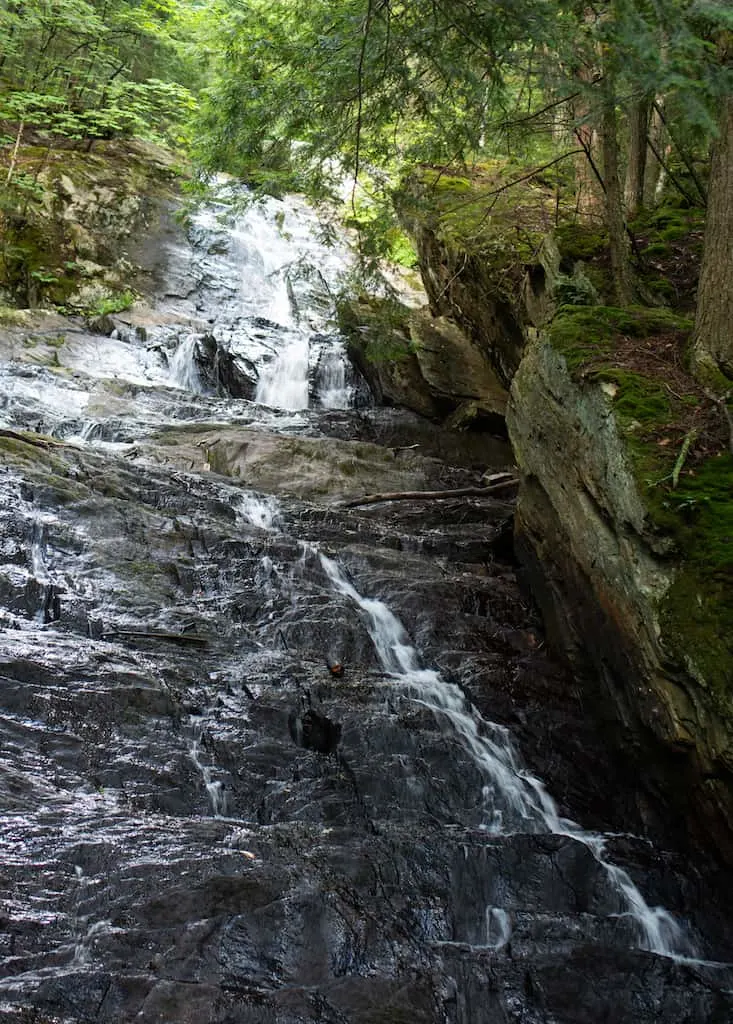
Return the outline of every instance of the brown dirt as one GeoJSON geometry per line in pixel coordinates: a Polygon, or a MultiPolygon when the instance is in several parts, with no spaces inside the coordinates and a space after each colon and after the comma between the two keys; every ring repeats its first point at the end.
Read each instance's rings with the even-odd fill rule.
{"type": "MultiPolygon", "coordinates": [[[[612,361],[614,366],[640,374],[659,383],[669,395],[673,416],[668,422],[646,433],[648,439],[663,448],[669,447],[673,451],[678,450],[689,433],[695,430],[695,437],[687,458],[687,465],[693,465],[721,452],[733,449],[733,434],[724,406],[721,398],[701,386],[686,368],[689,339],[687,332],[671,331],[645,338],[620,336],[616,341],[612,361]]],[[[602,365],[609,365],[606,358],[602,365]]]]}

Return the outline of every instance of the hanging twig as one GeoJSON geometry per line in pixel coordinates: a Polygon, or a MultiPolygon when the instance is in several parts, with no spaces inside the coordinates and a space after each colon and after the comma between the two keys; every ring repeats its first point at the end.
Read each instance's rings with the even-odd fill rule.
{"type": "Polygon", "coordinates": [[[683,198],[693,206],[695,205],[695,202],[676,177],[667,164],[651,139],[647,136],[647,144],[655,157],[683,198]]]}
{"type": "Polygon", "coordinates": [[[372,0],[369,0],[367,11],[362,28],[362,36],[357,73],[357,107],[355,133],[354,180],[351,197],[352,210],[355,216],[357,212],[356,207],[356,190],[361,164],[361,149],[363,118],[364,92],[364,73],[367,47],[373,12],[372,0]]]}
{"type": "Polygon", "coordinates": [[[19,125],[15,142],[6,179],[6,186],[10,185],[15,168],[25,126],[22,120],[19,125]]]}
{"type": "MultiPolygon", "coordinates": [[[[704,207],[707,207],[707,194],[703,184],[693,165],[692,161],[684,148],[674,134],[667,118],[660,104],[655,100],[653,106],[659,117],[662,123],[666,128],[670,139],[674,145],[691,177],[695,185],[704,207]]],[[[666,167],[668,174],[670,170],[666,167]]]]}
{"type": "Polygon", "coordinates": [[[585,154],[592,171],[602,191],[605,195],[607,191],[606,184],[602,175],[593,157],[590,145],[584,140],[577,126],[573,130],[575,136],[582,147],[581,151],[585,154]]]}

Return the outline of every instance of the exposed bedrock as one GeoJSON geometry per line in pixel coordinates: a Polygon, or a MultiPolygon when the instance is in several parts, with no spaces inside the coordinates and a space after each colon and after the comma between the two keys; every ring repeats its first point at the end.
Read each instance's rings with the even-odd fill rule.
{"type": "MultiPolygon", "coordinates": [[[[622,311],[575,306],[569,315],[584,327],[574,339],[575,351],[555,345],[551,324],[558,285],[561,257],[551,237],[536,247],[535,261],[513,268],[522,280],[508,293],[505,275],[496,275],[496,238],[492,248],[491,223],[462,247],[452,222],[416,217],[413,212],[404,219],[416,243],[433,313],[456,321],[499,378],[512,388],[506,421],[521,479],[515,529],[516,549],[528,583],[541,608],[551,644],[574,668],[591,709],[628,764],[624,784],[629,786],[642,818],[650,825],[660,814],[678,822],[680,840],[714,860],[733,862],[733,715],[730,708],[733,665],[725,630],[730,557],[719,552],[727,541],[715,534],[722,574],[700,575],[693,550],[650,514],[647,484],[635,464],[636,420],[619,420],[624,378],[610,375],[606,382],[568,368],[568,359],[597,359],[597,337],[604,338],[604,317],[624,331],[664,331],[677,325],[669,311],[632,311],[624,321],[622,311]]],[[[587,281],[580,263],[573,267],[565,260],[561,280],[576,293],[587,281]]],[[[609,341],[601,351],[610,367],[614,361],[609,341]]],[[[704,492],[689,503],[693,510],[709,499],[704,492]]],[[[599,302],[589,287],[583,301],[599,302]]]]}

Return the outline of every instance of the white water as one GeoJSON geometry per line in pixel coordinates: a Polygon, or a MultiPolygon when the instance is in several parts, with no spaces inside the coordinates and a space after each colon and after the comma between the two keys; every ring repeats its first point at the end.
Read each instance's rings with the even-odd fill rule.
{"type": "Polygon", "coordinates": [[[202,393],[203,389],[198,369],[195,360],[195,354],[198,337],[194,334],[187,334],[182,337],[169,363],[171,382],[178,388],[195,394],[202,393]]]}
{"type": "Polygon", "coordinates": [[[512,930],[511,921],[507,912],[503,908],[486,907],[485,914],[486,929],[485,942],[486,947],[497,951],[505,947],[511,938],[512,930]]]}
{"type": "Polygon", "coordinates": [[[238,512],[247,523],[264,530],[271,531],[278,527],[280,520],[279,504],[274,497],[249,493],[243,495],[239,503],[238,512]]]}
{"type": "MultiPolygon", "coordinates": [[[[680,926],[665,909],[649,906],[627,873],[603,859],[604,837],[585,832],[573,822],[560,816],[553,800],[540,781],[521,765],[506,730],[485,721],[456,685],[446,681],[435,671],[420,668],[416,652],[402,624],[382,601],[362,596],[348,580],[334,560],[319,553],[321,564],[336,590],[351,599],[365,613],[368,631],[383,667],[414,701],[430,709],[439,721],[448,724],[486,780],[483,791],[487,814],[483,827],[491,833],[548,832],[568,836],[584,844],[605,870],[626,914],[635,921],[639,934],[639,947],[662,955],[674,957],[692,955],[691,944],[680,926]]],[[[508,918],[495,908],[487,912],[487,945],[494,929],[494,941],[506,942],[502,929],[509,927],[508,918]]]]}
{"type": "MultiPolygon", "coordinates": [[[[351,262],[351,254],[344,244],[324,244],[319,223],[313,210],[293,197],[286,201],[270,199],[252,206],[236,220],[231,230],[232,255],[240,260],[242,269],[238,302],[243,315],[270,322],[278,328],[275,350],[269,360],[259,364],[259,378],[255,399],[258,404],[291,411],[309,407],[309,381],[321,348],[313,344],[315,335],[333,334],[334,299],[340,281],[351,262]]],[[[345,383],[326,382],[321,404],[329,408],[345,408],[349,399],[345,383]]],[[[205,226],[211,222],[211,214],[203,214],[200,222],[205,226]]]]}
{"type": "Polygon", "coordinates": [[[255,398],[258,403],[277,408],[295,410],[307,408],[309,403],[309,359],[310,349],[308,335],[294,332],[291,337],[285,336],[283,349],[272,363],[264,369],[260,376],[255,398]]]}
{"type": "Polygon", "coordinates": [[[201,727],[199,722],[194,725],[194,735],[189,748],[189,757],[201,775],[211,807],[213,816],[217,819],[226,815],[226,796],[222,782],[214,779],[211,767],[203,763],[200,750],[201,738],[201,727]]]}
{"type": "Polygon", "coordinates": [[[352,399],[352,389],[347,382],[347,357],[343,345],[333,346],[323,352],[319,365],[319,395],[321,407],[328,409],[345,409],[350,407],[352,399]]]}

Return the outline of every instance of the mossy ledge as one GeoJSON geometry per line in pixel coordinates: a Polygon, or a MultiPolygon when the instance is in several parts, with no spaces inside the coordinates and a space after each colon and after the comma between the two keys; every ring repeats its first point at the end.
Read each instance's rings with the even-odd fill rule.
{"type": "Polygon", "coordinates": [[[667,310],[562,307],[546,330],[530,341],[512,387],[507,425],[524,478],[517,514],[518,543],[556,645],[582,671],[592,667],[616,711],[616,725],[645,779],[639,785],[648,792],[665,789],[665,798],[677,804],[691,834],[698,838],[708,830],[724,859],[733,860],[733,620],[733,464],[727,420],[720,403],[684,370],[690,321],[667,310]]]}
{"type": "Polygon", "coordinates": [[[658,607],[661,646],[710,691],[721,712],[733,720],[733,649],[728,641],[733,632],[733,455],[725,449],[725,419],[706,390],[684,371],[685,348],[692,321],[665,309],[596,307],[590,308],[561,307],[548,329],[549,343],[564,357],[569,373],[580,384],[600,384],[613,412],[646,516],[646,528],[654,537],[655,548],[666,547],[670,553],[667,564],[674,569],[674,581],[658,607]],[[665,346],[678,369],[672,374],[665,365],[665,346]]]}
{"type": "Polygon", "coordinates": [[[0,299],[9,306],[56,307],[97,316],[127,308],[136,297],[129,283],[136,273],[135,254],[139,238],[177,197],[184,172],[171,153],[151,143],[133,140],[100,141],[92,153],[69,147],[68,139],[49,137],[44,145],[22,145],[18,151],[14,177],[5,184],[7,194],[0,210],[0,231],[6,243],[0,255],[0,299]]]}
{"type": "Polygon", "coordinates": [[[666,807],[697,854],[733,861],[733,594],[733,442],[721,387],[695,381],[687,370],[702,222],[701,211],[668,206],[635,224],[637,272],[645,293],[661,304],[620,309],[613,305],[608,247],[599,227],[553,205],[553,182],[500,165],[472,170],[424,168],[416,171],[397,197],[402,223],[415,242],[432,314],[456,320],[511,390],[506,422],[522,480],[515,518],[516,549],[528,583],[540,605],[552,645],[574,666],[586,709],[607,727],[629,770],[627,781],[652,829],[656,805],[666,807]],[[519,187],[504,188],[516,177],[519,187]]]}
{"type": "MultiPolygon", "coordinates": [[[[526,170],[502,160],[466,168],[418,167],[397,192],[394,202],[402,225],[412,239],[419,257],[420,271],[433,315],[452,318],[484,353],[503,384],[507,387],[521,360],[526,325],[536,318],[525,297],[527,268],[533,265],[544,282],[543,244],[554,224],[555,211],[553,182],[539,175],[527,177],[526,170]]],[[[543,307],[539,312],[540,319],[546,313],[543,307]]]]}

